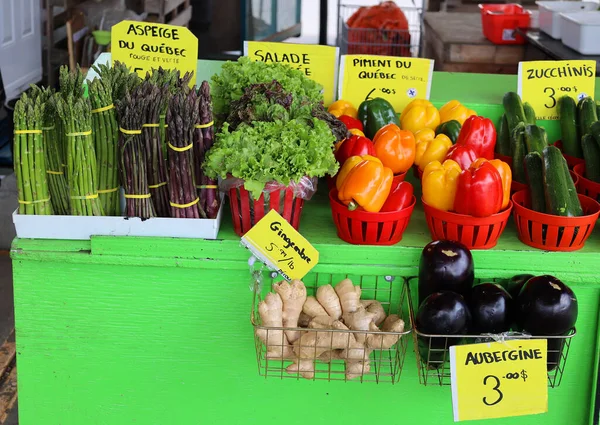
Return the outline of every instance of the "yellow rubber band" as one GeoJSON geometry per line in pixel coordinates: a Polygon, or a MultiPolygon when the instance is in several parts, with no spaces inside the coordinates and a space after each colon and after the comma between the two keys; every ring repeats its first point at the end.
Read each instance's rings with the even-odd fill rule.
{"type": "Polygon", "coordinates": [[[193,147],[193,143],[186,146],[182,148],[174,146],[169,142],[168,141],[168,146],[173,150],[179,152],[184,152],[192,148],[193,147]]]}
{"type": "Polygon", "coordinates": [[[119,130],[123,133],[129,135],[138,135],[142,134],[142,130],[127,130],[120,127],[119,130]]]}
{"type": "Polygon", "coordinates": [[[211,122],[204,124],[199,124],[195,125],[195,128],[198,129],[202,129],[210,127],[214,125],[214,121],[211,121],[211,122]]]}
{"type": "Polygon", "coordinates": [[[143,195],[135,194],[126,194],[123,196],[127,199],[146,199],[151,197],[151,194],[141,194],[143,195]]]}
{"type": "Polygon", "coordinates": [[[53,124],[52,126],[46,127],[42,127],[42,130],[45,131],[50,131],[55,129],[55,127],[53,124]]]}
{"type": "Polygon", "coordinates": [[[118,189],[119,191],[119,187],[115,187],[117,188],[108,189],[98,190],[99,195],[100,194],[104,194],[116,192],[118,189]]]}
{"type": "Polygon", "coordinates": [[[147,186],[152,189],[156,189],[161,187],[167,185],[167,182],[162,182],[157,184],[151,185],[147,186]]]}
{"type": "Polygon", "coordinates": [[[216,189],[219,187],[216,185],[197,185],[196,188],[199,189],[216,189]]]}
{"type": "Polygon", "coordinates": [[[88,131],[81,132],[67,133],[66,136],[69,137],[84,136],[88,136],[92,134],[92,130],[88,130],[88,131]]]}
{"type": "Polygon", "coordinates": [[[91,110],[91,113],[98,113],[106,111],[114,108],[114,104],[110,104],[110,105],[96,109],[91,110]]]}
{"type": "Polygon", "coordinates": [[[42,134],[42,130],[16,130],[15,129],[14,134],[42,134]]]}
{"type": "Polygon", "coordinates": [[[21,204],[28,205],[40,203],[49,202],[50,201],[50,197],[46,199],[39,200],[33,201],[28,201],[18,200],[18,203],[21,204]]]}
{"type": "Polygon", "coordinates": [[[58,175],[62,175],[65,173],[63,172],[47,170],[47,174],[58,175]]]}
{"type": "Polygon", "coordinates": [[[71,196],[71,199],[82,200],[89,200],[98,198],[98,193],[92,195],[78,196],[71,196]]]}
{"type": "Polygon", "coordinates": [[[171,206],[177,208],[182,209],[190,207],[198,203],[199,202],[199,198],[196,198],[195,200],[187,204],[178,204],[171,202],[170,203],[171,206]]]}
{"type": "MultiPolygon", "coordinates": [[[[160,127],[160,124],[158,123],[149,123],[141,125],[143,126],[141,127],[145,128],[149,128],[147,127],[155,128],[160,127]]],[[[169,127],[167,126],[169,125],[165,124],[164,128],[169,127]]]]}

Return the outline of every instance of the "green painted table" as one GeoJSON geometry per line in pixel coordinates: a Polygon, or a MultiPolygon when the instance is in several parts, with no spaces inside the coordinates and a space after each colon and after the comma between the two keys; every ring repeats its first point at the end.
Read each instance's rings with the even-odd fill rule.
{"type": "MultiPolygon", "coordinates": [[[[266,379],[258,374],[250,312],[252,297],[250,289],[249,252],[240,246],[227,211],[217,241],[158,238],[94,237],[89,241],[15,240],[12,248],[18,363],[19,407],[20,425],[225,424],[340,424],[397,423],[451,424],[452,420],[450,388],[419,384],[412,339],[409,345],[400,381],[396,384],[266,379]]],[[[490,423],[523,425],[527,424],[580,425],[591,423],[598,351],[600,288],[600,228],[591,237],[584,249],[576,253],[550,253],[529,249],[518,241],[512,221],[495,249],[474,252],[477,276],[482,278],[507,277],[523,272],[554,274],[573,287],[580,304],[579,318],[561,386],[549,390],[549,412],[545,415],[496,420],[490,423]]],[[[422,247],[430,240],[421,207],[417,206],[403,240],[395,247],[350,246],[337,238],[326,197],[326,186],[323,182],[317,195],[305,205],[300,230],[320,252],[320,262],[313,272],[338,278],[343,275],[414,277],[422,247]]],[[[503,93],[515,87],[515,77],[437,74],[432,97],[434,101],[464,96],[470,106],[481,105],[480,109],[495,111],[503,93]],[[478,94],[457,95],[466,87],[478,87],[478,94]]]]}

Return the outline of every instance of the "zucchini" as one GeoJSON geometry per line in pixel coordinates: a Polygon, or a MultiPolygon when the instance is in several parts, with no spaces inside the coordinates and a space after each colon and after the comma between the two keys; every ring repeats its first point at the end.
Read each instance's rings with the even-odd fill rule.
{"type": "Polygon", "coordinates": [[[526,118],[520,96],[515,92],[507,92],[503,98],[503,105],[505,110],[505,114],[507,118],[508,126],[510,132],[512,133],[518,124],[522,122],[526,122],[526,118]]]}
{"type": "Polygon", "coordinates": [[[569,217],[582,215],[582,210],[572,178],[570,176],[567,164],[560,150],[554,146],[549,146],[544,149],[542,157],[544,161],[543,171],[544,189],[546,205],[546,214],[569,217]]]}
{"type": "Polygon", "coordinates": [[[578,104],[577,111],[578,115],[579,131],[579,137],[581,138],[585,135],[589,133],[591,127],[594,122],[598,121],[598,118],[596,110],[596,105],[594,101],[591,97],[586,97],[581,100],[578,104]]]}
{"type": "Polygon", "coordinates": [[[579,137],[578,138],[577,114],[577,106],[574,100],[568,96],[563,96],[558,101],[561,135],[563,150],[567,155],[579,158],[582,158],[582,150],[579,137]]]}
{"type": "Polygon", "coordinates": [[[545,213],[545,198],[543,174],[543,161],[542,156],[539,152],[535,151],[526,155],[525,160],[525,171],[531,199],[531,208],[535,211],[545,213]]]}
{"type": "Polygon", "coordinates": [[[525,141],[528,153],[535,152],[542,154],[544,148],[548,146],[547,137],[546,133],[544,129],[538,126],[534,125],[527,125],[525,128],[525,141]]]}
{"type": "Polygon", "coordinates": [[[599,144],[600,144],[600,121],[596,121],[598,122],[593,123],[590,128],[590,133],[599,144]]]}
{"type": "Polygon", "coordinates": [[[532,106],[527,102],[526,102],[524,103],[523,104],[523,108],[526,120],[526,123],[532,125],[536,125],[536,117],[535,112],[532,106]]]}
{"type": "Polygon", "coordinates": [[[582,145],[583,155],[585,162],[585,177],[595,182],[600,183],[600,146],[596,140],[589,134],[586,134],[582,139],[581,143],[582,145]]]}
{"type": "Polygon", "coordinates": [[[596,101],[595,104],[596,102],[596,107],[597,115],[599,118],[600,120],[600,101],[596,101]]]}
{"type": "Polygon", "coordinates": [[[495,147],[495,151],[500,154],[507,156],[511,156],[512,154],[510,135],[508,128],[508,124],[505,113],[500,117],[500,122],[498,126],[497,139],[495,147]]]}
{"type": "Polygon", "coordinates": [[[527,153],[525,143],[525,124],[521,121],[511,134],[511,144],[513,163],[512,168],[513,180],[524,184],[526,183],[524,167],[524,159],[527,153]]]}

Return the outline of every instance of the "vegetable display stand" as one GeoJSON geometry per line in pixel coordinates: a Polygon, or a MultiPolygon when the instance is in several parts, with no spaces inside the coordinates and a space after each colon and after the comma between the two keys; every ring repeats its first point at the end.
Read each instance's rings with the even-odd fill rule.
{"type": "MultiPolygon", "coordinates": [[[[379,301],[387,316],[394,314],[399,316],[404,322],[403,330],[399,332],[370,332],[338,329],[270,327],[263,326],[259,312],[259,304],[270,291],[271,285],[255,283],[251,319],[254,329],[256,353],[259,375],[266,378],[323,381],[369,382],[395,384],[400,380],[407,347],[410,340],[410,332],[406,283],[404,278],[393,276],[360,276],[344,275],[343,279],[349,279],[361,287],[361,299],[379,301]],[[388,349],[367,349],[355,343],[361,339],[368,340],[379,335],[393,337],[396,342],[388,349]],[[283,344],[284,332],[313,333],[315,344],[308,346],[301,345],[304,338],[299,338],[293,346],[293,353],[290,345],[283,344]],[[347,362],[342,360],[342,351],[350,351],[361,361],[347,362]],[[295,354],[304,350],[308,352],[308,357],[298,360],[295,354]],[[293,371],[290,367],[297,361],[302,362],[300,367],[293,371]],[[269,341],[268,346],[258,337],[261,331],[264,336],[264,340],[269,341]],[[286,348],[290,348],[290,353],[286,355],[286,348]],[[310,375],[305,374],[311,368],[310,375]]],[[[337,279],[333,274],[319,273],[304,280],[308,296],[315,296],[318,287],[325,285],[335,285],[337,279]]],[[[272,279],[262,279],[271,283],[272,279]]]]}
{"type": "MultiPolygon", "coordinates": [[[[480,335],[434,335],[420,332],[415,324],[415,311],[416,293],[414,296],[409,289],[409,301],[411,322],[413,329],[413,335],[415,352],[419,374],[419,382],[424,385],[434,385],[447,386],[451,385],[450,358],[450,347],[456,345],[473,344],[498,340],[523,339],[535,338],[536,339],[548,339],[547,361],[548,377],[548,385],[552,388],[558,387],[561,383],[565,369],[572,339],[576,334],[576,328],[571,329],[565,336],[537,336],[533,337],[525,334],[497,335],[484,334],[480,335]]],[[[419,278],[412,278],[408,281],[415,281],[415,286],[419,278]]],[[[495,279],[485,279],[490,282],[495,279]]]]}
{"type": "Polygon", "coordinates": [[[462,243],[470,249],[486,249],[493,248],[497,243],[508,222],[512,208],[512,201],[506,209],[489,217],[475,217],[446,211],[442,211],[427,204],[423,201],[423,206],[425,213],[426,220],[431,236],[432,240],[441,239],[446,239],[458,241],[462,243]]]}
{"type": "Polygon", "coordinates": [[[302,211],[304,203],[303,199],[295,195],[293,188],[278,189],[270,192],[263,192],[258,200],[254,200],[251,194],[243,186],[236,188],[229,189],[230,204],[233,224],[237,235],[242,236],[248,231],[271,210],[275,210],[280,214],[298,231],[302,211]]]}
{"type": "Polygon", "coordinates": [[[597,201],[600,201],[600,184],[586,178],[585,173],[585,164],[576,164],[573,170],[578,175],[578,180],[576,183],[578,193],[582,194],[591,198],[597,201]]]}
{"type": "Polygon", "coordinates": [[[565,217],[546,214],[529,209],[529,198],[526,191],[519,191],[512,196],[514,207],[514,218],[520,240],[527,245],[543,250],[556,251],[574,251],[583,248],[586,241],[591,235],[600,213],[600,204],[591,198],[580,194],[578,196],[585,215],[578,217],[565,217]]]}
{"type": "Polygon", "coordinates": [[[554,144],[556,147],[560,149],[563,154],[564,157],[567,162],[567,164],[570,169],[574,169],[575,166],[579,164],[583,164],[585,163],[584,159],[568,155],[564,153],[561,140],[557,140],[554,144]]]}
{"type": "Polygon", "coordinates": [[[416,203],[416,199],[413,195],[412,203],[408,207],[398,211],[373,213],[362,211],[350,211],[347,206],[341,203],[337,197],[337,190],[334,189],[329,192],[329,199],[331,207],[333,220],[336,227],[338,236],[343,240],[349,243],[363,245],[392,245],[401,241],[404,232],[408,225],[416,203]]]}

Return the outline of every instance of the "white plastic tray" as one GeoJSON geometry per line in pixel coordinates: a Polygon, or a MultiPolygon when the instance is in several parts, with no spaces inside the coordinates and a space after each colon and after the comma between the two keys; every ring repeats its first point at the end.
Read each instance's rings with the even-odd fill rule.
{"type": "Polygon", "coordinates": [[[562,43],[571,48],[584,55],[600,55],[600,11],[588,11],[586,12],[577,12],[561,13],[562,22],[561,26],[562,43]]]}
{"type": "Polygon", "coordinates": [[[592,11],[598,8],[598,4],[593,2],[579,1],[537,1],[539,12],[539,27],[541,31],[556,39],[561,39],[561,24],[562,19],[560,15],[561,13],[582,11],[592,11]]]}

